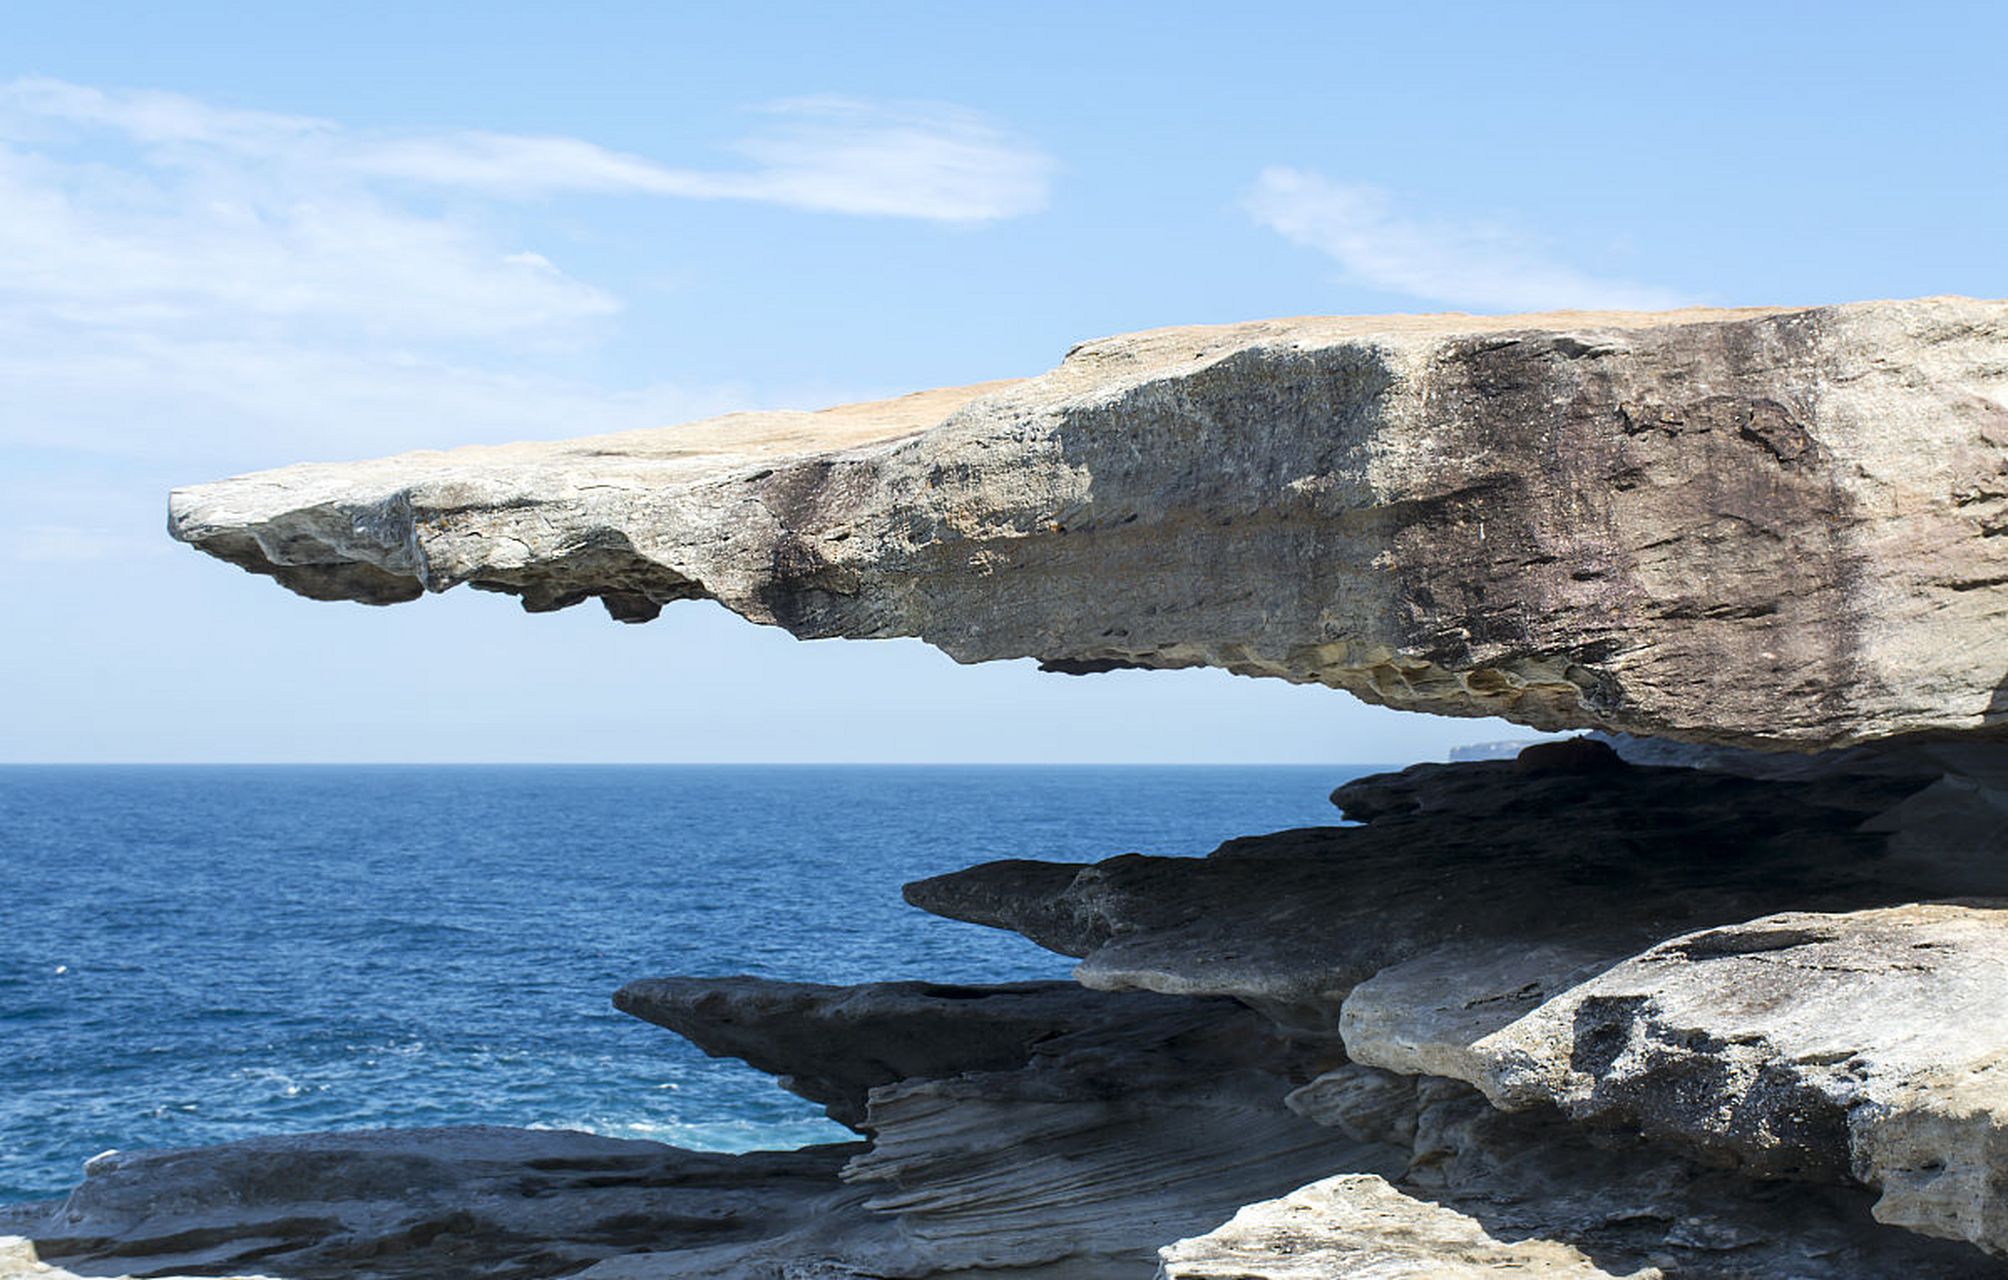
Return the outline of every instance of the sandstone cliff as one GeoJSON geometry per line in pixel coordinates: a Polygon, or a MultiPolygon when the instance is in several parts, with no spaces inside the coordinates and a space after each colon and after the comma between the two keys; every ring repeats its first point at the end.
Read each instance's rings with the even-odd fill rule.
{"type": "Polygon", "coordinates": [[[1396,707],[1715,742],[1807,749],[1906,734],[1999,728],[2008,708],[2008,304],[1943,299],[1789,310],[1311,319],[1149,332],[1082,344],[1043,376],[814,413],[745,414],[658,431],[281,469],[176,492],[170,528],[181,539],[313,597],[387,604],[461,584],[518,594],[533,611],[599,598],[617,619],[645,620],[673,601],[704,597],[804,637],[919,637],[963,661],[1034,657],[1061,671],[1200,665],[1333,686],[1396,707]]]}
{"type": "Polygon", "coordinates": [[[724,1158],[580,1135],[482,1129],[298,1137],[101,1159],[65,1202],[0,1210],[0,1276],[259,1273],[287,1277],[893,1278],[1309,1280],[1314,1277],[1943,1278],[2008,1274],[2008,590],[2008,304],[1947,299],[1798,310],[1280,321],[1089,342],[1044,377],[813,414],[762,414],[621,436],[285,469],[178,492],[175,535],[310,596],[387,604],[467,582],[548,610],[596,597],[625,621],[701,596],[805,636],[920,636],[965,661],[1033,656],[1062,671],[1201,665],[1335,686],[1393,705],[1611,732],[1530,747],[1517,758],[1419,766],[1341,786],[1335,825],[1246,837],[1199,856],[993,862],[905,887],[911,904],[1077,957],[1076,982],[956,988],[915,980],[842,988],[744,977],[638,979],[614,995],[619,1008],[770,1073],[860,1135],[854,1144],[724,1158]]]}

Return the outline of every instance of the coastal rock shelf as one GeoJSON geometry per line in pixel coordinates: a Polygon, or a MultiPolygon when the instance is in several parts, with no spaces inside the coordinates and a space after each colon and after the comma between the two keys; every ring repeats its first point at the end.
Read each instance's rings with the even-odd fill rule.
{"type": "Polygon", "coordinates": [[[1153,331],[1083,343],[1046,375],[811,413],[746,413],[675,428],[275,470],[177,491],[170,504],[173,535],[313,598],[389,603],[462,584],[516,594],[533,611],[599,598],[616,618],[645,621],[673,601],[706,598],[804,637],[919,637],[963,661],[1033,657],[1062,672],[1203,666],[1332,686],[1396,707],[1731,744],[1807,749],[1901,735],[1999,729],[2008,716],[2008,303],[1939,299],[1801,309],[1306,319],[1153,331]]]}
{"type": "Polygon", "coordinates": [[[1980,891],[2008,893],[2008,867],[1893,857],[1887,832],[1864,830],[1940,783],[1922,762],[1881,773],[1847,771],[1795,781],[1761,781],[1712,771],[1628,766],[1608,746],[1580,741],[1531,749],[1518,761],[1425,765],[1349,783],[1332,797],[1356,826],[1311,828],[1231,841],[1205,859],[1125,855],[1090,866],[1021,860],[990,863],[906,886],[907,901],[932,913],[1015,931],[1050,949],[1082,959],[1075,976],[1092,987],[1234,997],[1304,1031],[1334,1031],[1349,992],[1378,973],[1450,950],[1449,972],[1481,969],[1515,998],[1484,1006],[1500,1016],[1664,938],[1789,907],[1837,909],[1980,891]]]}
{"type": "Polygon", "coordinates": [[[299,1280],[412,1280],[474,1276],[529,1278],[577,1274],[604,1259],[625,1257],[644,1245],[685,1257],[727,1245],[748,1252],[778,1236],[806,1251],[829,1215],[859,1199],[840,1188],[835,1174],[854,1149],[842,1146],[727,1156],[571,1132],[472,1126],[262,1138],[206,1148],[106,1155],[89,1163],[85,1181],[62,1202],[0,1207],[0,1235],[20,1238],[11,1250],[0,1248],[0,1280],[51,1276],[35,1267],[55,1263],[57,1276],[265,1276],[299,1280]]]}
{"type": "MultiPolygon", "coordinates": [[[[907,886],[909,901],[943,915],[1008,928],[1081,961],[1075,976],[1096,989],[1236,998],[1299,1033],[1335,1037],[1350,1065],[1291,1096],[1299,1110],[1356,1130],[1361,1069],[1474,1086],[1493,1106],[1579,1133],[1754,1178],[1873,1188],[1875,1220],[2008,1253],[2008,852],[1997,792],[1970,777],[1931,773],[1929,753],[1890,752],[1768,781],[1712,771],[1629,765],[1603,744],[1580,740],[1531,748],[1517,761],[1422,766],[1341,786],[1333,800],[1364,824],[1234,840],[1204,859],[1125,856],[1094,865],[1002,861],[907,886]],[[1990,834],[1942,820],[1947,790],[1998,816],[1990,834]],[[1936,859],[1916,855],[1922,836],[1949,830],[1936,859]]],[[[1329,1188],[1248,1217],[1224,1240],[1182,1255],[1197,1275],[1328,1197],[1329,1188]]],[[[1432,1210],[1411,1225],[1425,1237],[1485,1243],[1432,1210]]],[[[1640,1170],[1638,1158],[1599,1172],[1606,1189],[1640,1170]]],[[[1351,1220],[1322,1223],[1343,1250],[1351,1220]]]]}
{"type": "Polygon", "coordinates": [[[885,1072],[870,1037],[893,1025],[897,1050],[929,1072],[866,1088],[857,1126],[868,1142],[728,1157],[573,1133],[477,1128],[313,1135],[99,1159],[66,1202],[0,1210],[0,1232],[19,1232],[16,1259],[46,1258],[62,1270],[0,1269],[0,1277],[256,1275],[301,1280],[580,1276],[595,1280],[923,1280],[1108,1280],[1117,1276],[1203,1278],[1493,1275],[1951,1280],[1987,1269],[1970,1247],[1876,1226],[1866,1193],[1840,1186],[1756,1183],[1661,1150],[1594,1146],[1556,1114],[1506,1114],[1464,1084],[1350,1064],[1331,1040],[1292,1036],[1234,1001],[1099,992],[1063,983],[930,989],[916,982],[843,987],[688,977],[626,987],[622,1005],[679,1022],[700,1043],[764,1062],[850,1111],[856,1082],[885,1072]]]}
{"type": "Polygon", "coordinates": [[[640,978],[615,994],[616,1007],[768,1073],[859,1135],[850,1144],[727,1157],[571,1134],[483,1128],[301,1137],[100,1158],[67,1201],[0,1209],[1,1280],[32,1275],[689,1280],[1295,1280],[1537,1276],[1568,1280],[1950,1280],[2008,1271],[2008,304],[1949,298],[1788,310],[1295,320],[1143,333],[1084,344],[1044,376],[826,411],[737,415],[681,428],[283,469],[176,492],[174,536],[308,596],[388,604],[467,583],[549,610],[596,598],[627,622],[700,598],[806,637],[920,637],[964,661],[1030,657],[1061,673],[1202,666],[1335,687],[1393,706],[1596,731],[1501,759],[1417,766],[1340,786],[1341,824],[1239,838],[1205,856],[996,861],[905,886],[910,904],[1075,956],[1075,981],[962,987],[914,980],[839,987],[751,978],[640,978]]]}
{"type": "Polygon", "coordinates": [[[2008,918],[1997,835],[1934,860],[1917,856],[1915,813],[1945,813],[1944,795],[1994,794],[1929,751],[1857,752],[1777,778],[1627,763],[1607,745],[1580,740],[1532,747],[1517,760],[1418,767],[1345,785],[1333,797],[1358,824],[1238,839],[1203,858],[1120,857],[1098,864],[1002,862],[907,886],[910,901],[1081,956],[1080,981],[971,986],[900,982],[841,987],[743,977],[640,979],[614,995],[619,1008],[769,1073],[861,1134],[851,1145],[725,1158],[574,1134],[475,1129],[269,1139],[202,1150],[104,1157],[66,1202],[0,1211],[0,1232],[76,1274],[417,1277],[976,1277],[1288,1280],[1306,1276],[1953,1277],[2007,1274],[2008,1234],[2008,1089],[2008,918]]]}

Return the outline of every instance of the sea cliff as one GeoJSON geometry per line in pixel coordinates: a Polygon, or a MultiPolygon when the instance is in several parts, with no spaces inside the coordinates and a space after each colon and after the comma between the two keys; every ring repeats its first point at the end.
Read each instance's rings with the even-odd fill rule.
{"type": "Polygon", "coordinates": [[[726,1157],[568,1133],[479,1128],[298,1136],[100,1159],[66,1201],[0,1211],[0,1274],[536,1277],[1150,1277],[1948,1277],[2008,1274],[2008,428],[2008,303],[1936,299],[1800,309],[1298,320],[1141,333],[1083,344],[1045,376],[809,414],[756,414],[627,435],[286,468],[176,492],[174,536],[310,597],[389,605],[466,583],[547,611],[595,598],[624,622],[700,597],[805,637],[919,637],[963,661],[1032,657],[1063,674],[1201,665],[1336,688],[1391,706],[1588,732],[1500,759],[1417,766],[1341,786],[1331,826],[1245,836],[1199,856],[992,862],[906,886],[911,905],[1077,957],[1076,982],[961,987],[903,974],[860,987],[644,974],[612,996],[620,1009],[771,1074],[859,1135],[852,1144],[726,1157]]]}

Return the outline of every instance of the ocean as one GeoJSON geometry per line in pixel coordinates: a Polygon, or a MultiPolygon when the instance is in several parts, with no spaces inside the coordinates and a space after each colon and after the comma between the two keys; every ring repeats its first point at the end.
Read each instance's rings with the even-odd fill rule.
{"type": "Polygon", "coordinates": [[[84,1159],[106,1150],[207,1144],[264,1133],[476,1122],[561,1127],[731,1151],[844,1138],[817,1110],[738,1062],[709,1060],[676,1036],[613,1011],[610,993],[634,977],[741,973],[835,983],[907,978],[966,983],[1066,976],[1070,962],[1003,932],[933,918],[902,904],[900,883],[1002,856],[1091,860],[1129,851],[1199,856],[1229,837],[1338,821],[1325,796],[1366,767],[599,766],[0,767],[0,1201],[56,1196],[77,1182],[84,1159]]]}

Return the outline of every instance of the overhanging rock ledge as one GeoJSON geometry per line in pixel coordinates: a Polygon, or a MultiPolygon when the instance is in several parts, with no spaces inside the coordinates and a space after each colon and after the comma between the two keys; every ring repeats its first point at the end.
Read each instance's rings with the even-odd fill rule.
{"type": "Polygon", "coordinates": [[[617,619],[648,620],[670,601],[706,598],[804,637],[920,637],[962,661],[1033,657],[1060,671],[1204,666],[1332,686],[1390,706],[1801,752],[1903,735],[1990,732],[2008,719],[2008,302],[1944,298],[1798,309],[1303,319],[1152,331],[1082,344],[1046,375],[811,413],[759,413],[581,440],[408,454],[379,461],[295,466],[177,491],[169,519],[174,536],[313,598],[392,603],[461,584],[518,594],[533,611],[599,598],[617,619]]]}

